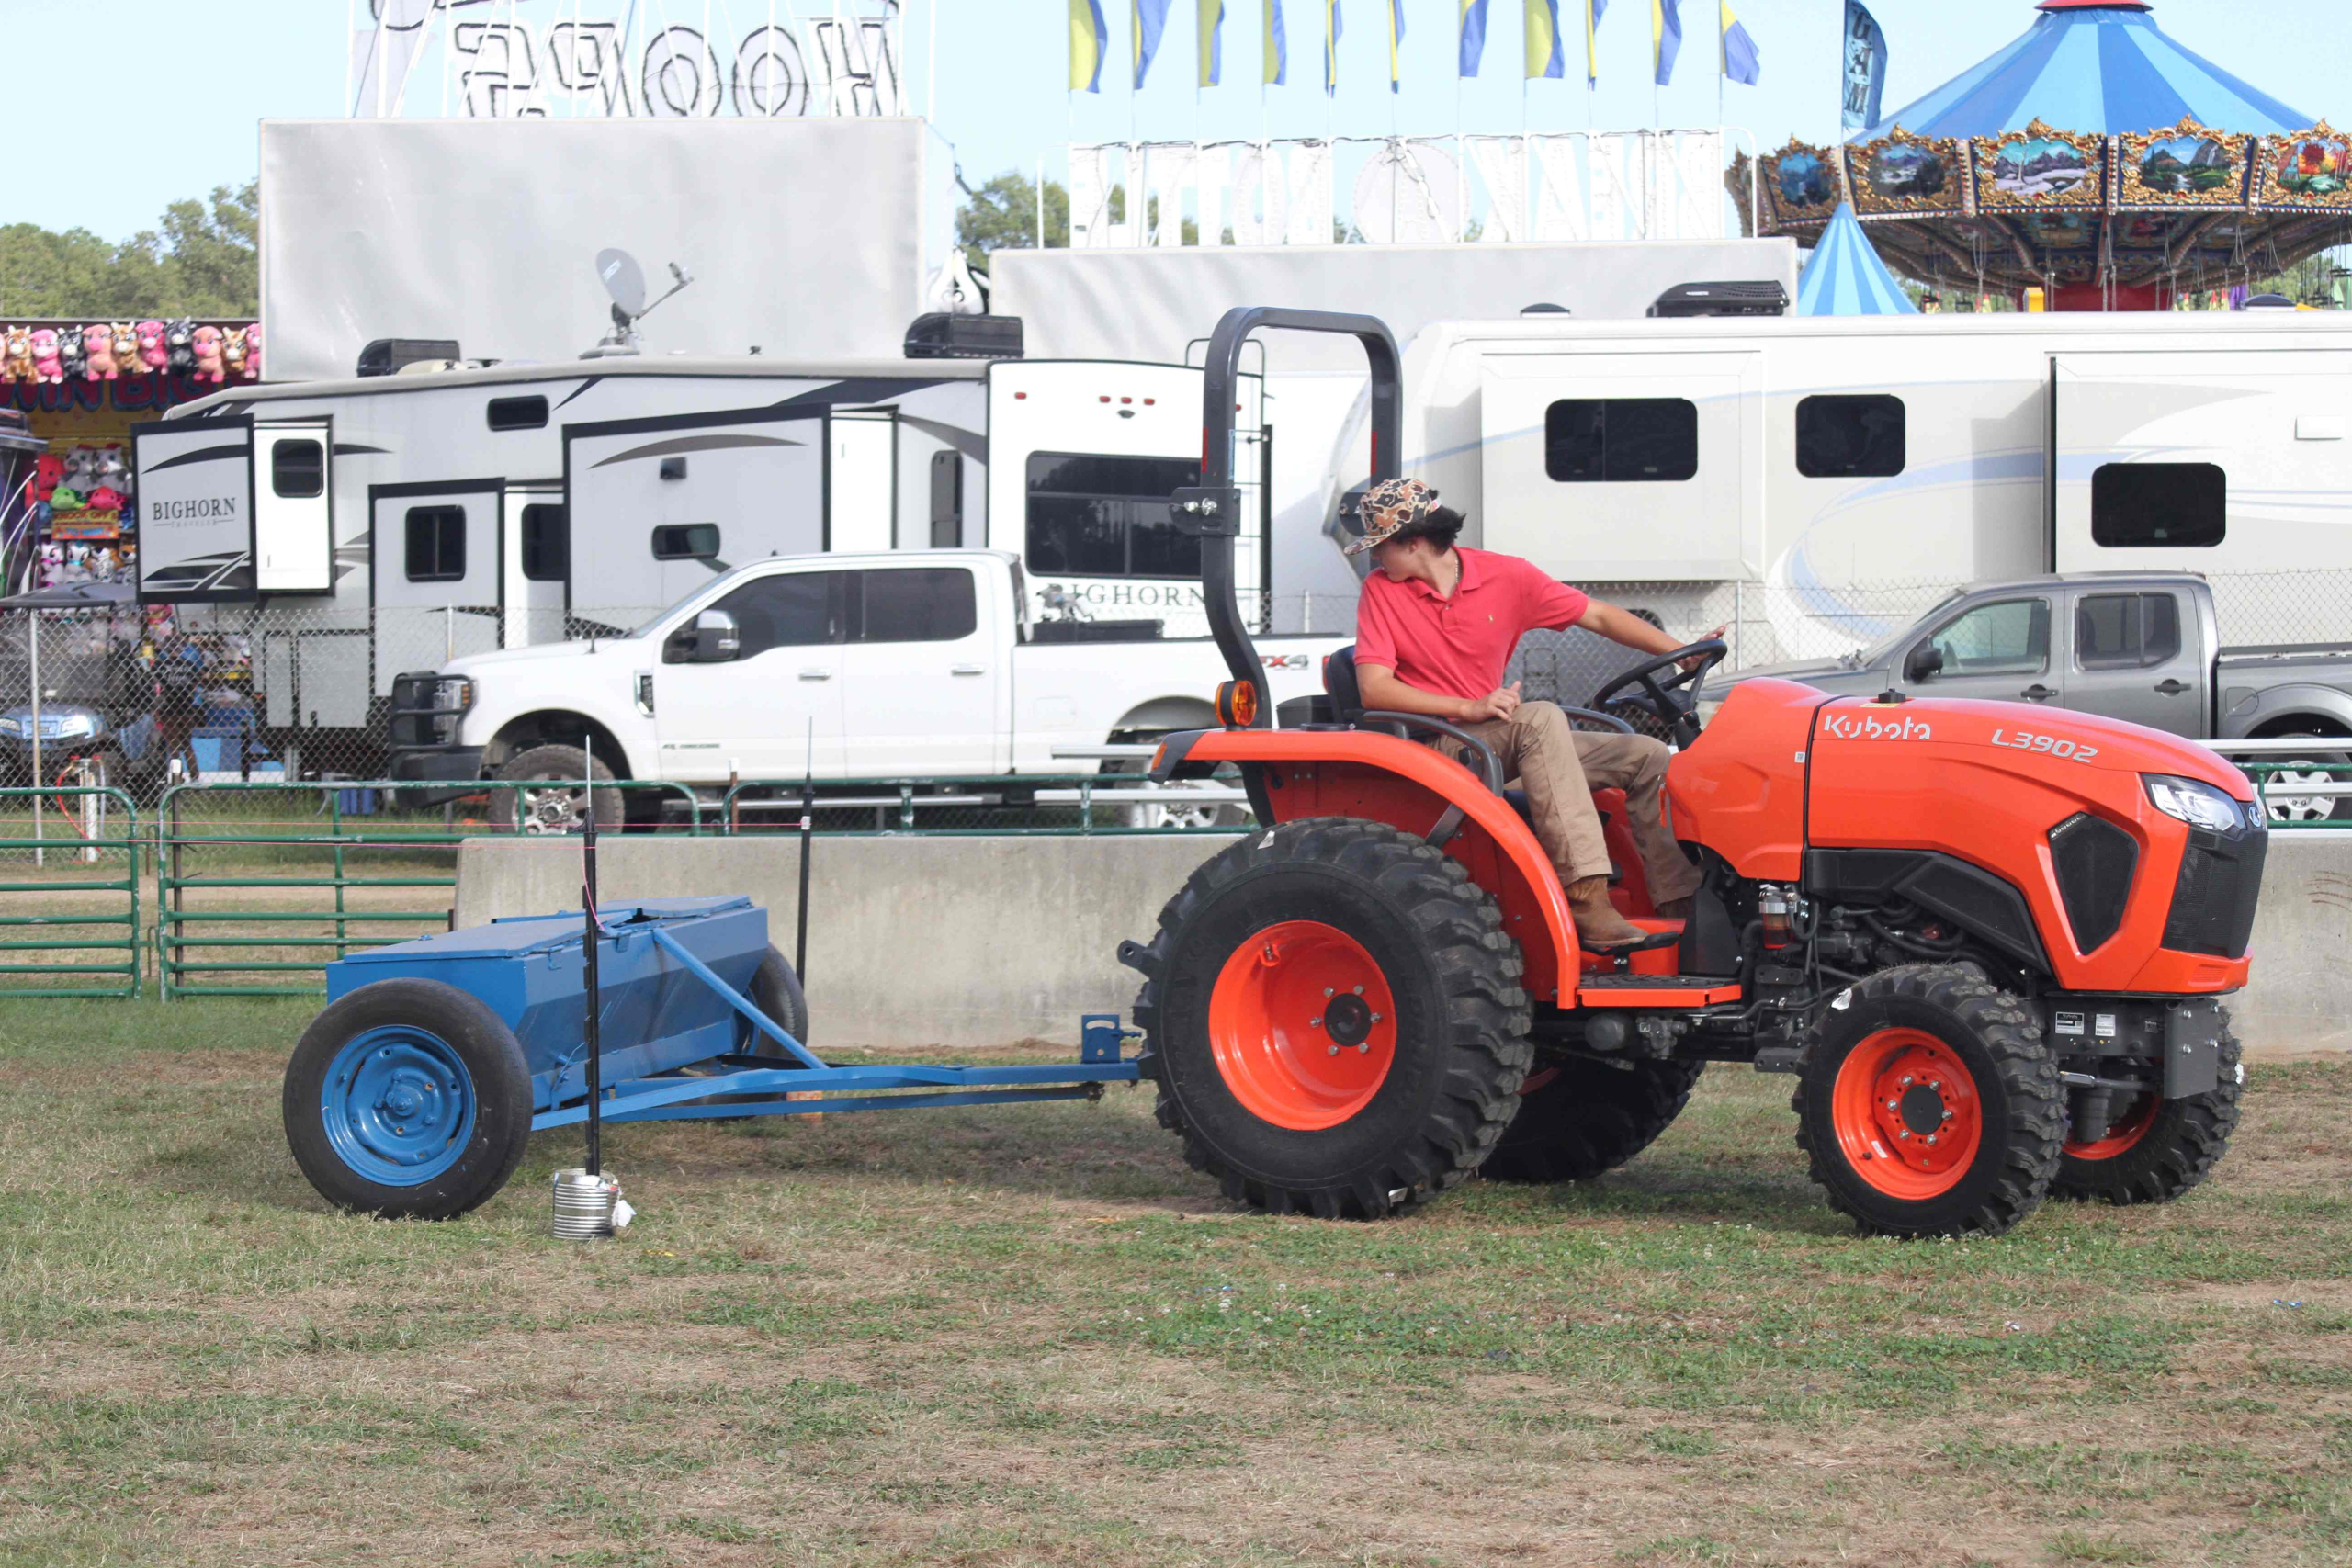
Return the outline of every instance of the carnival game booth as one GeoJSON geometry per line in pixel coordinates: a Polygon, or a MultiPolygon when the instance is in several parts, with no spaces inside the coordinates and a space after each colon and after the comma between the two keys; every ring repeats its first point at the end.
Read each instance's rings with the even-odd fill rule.
{"type": "MultiPolygon", "coordinates": [[[[2002,50],[1834,148],[1792,141],[1760,159],[1759,231],[1813,241],[1847,202],[1890,267],[1938,291],[2024,298],[2039,288],[2052,310],[2163,310],[2189,293],[2238,288],[2352,238],[2352,138],[2176,43],[2160,29],[2149,0],[2040,0],[2032,27],[2002,50]]],[[[1730,176],[1745,214],[1751,171],[1742,158],[1730,176]]]]}

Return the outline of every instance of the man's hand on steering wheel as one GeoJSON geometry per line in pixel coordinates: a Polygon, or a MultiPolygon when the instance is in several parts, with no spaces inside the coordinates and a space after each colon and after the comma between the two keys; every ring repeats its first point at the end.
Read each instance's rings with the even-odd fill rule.
{"type": "MultiPolygon", "coordinates": [[[[1704,643],[1721,641],[1728,628],[1729,624],[1725,623],[1694,639],[1692,646],[1704,643]]],[[[1679,668],[1687,673],[1698,671],[1704,660],[1705,655],[1692,655],[1680,660],[1679,668]]]]}
{"type": "Polygon", "coordinates": [[[1696,715],[1698,697],[1707,673],[1728,655],[1728,646],[1717,636],[1658,655],[1607,682],[1596,694],[1591,706],[1606,713],[1621,706],[1638,706],[1664,724],[1678,746],[1688,747],[1699,738],[1700,728],[1696,715]],[[1663,681],[1660,676],[1670,669],[1676,672],[1663,681]]]}

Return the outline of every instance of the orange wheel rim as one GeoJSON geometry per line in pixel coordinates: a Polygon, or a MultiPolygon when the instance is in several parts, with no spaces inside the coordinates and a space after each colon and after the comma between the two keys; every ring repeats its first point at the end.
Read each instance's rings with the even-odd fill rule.
{"type": "Polygon", "coordinates": [[[2069,1138],[2063,1145],[2064,1155],[2076,1159],[2101,1160],[2115,1158],[2134,1147],[2143,1139],[2155,1122],[2160,1101],[2155,1094],[2143,1094],[2136,1099],[2127,1114],[2111,1124],[2106,1135],[2097,1141],[2078,1142],[2069,1138]]]}
{"type": "Polygon", "coordinates": [[[1337,1126],[1360,1111],[1378,1092],[1395,1060],[1396,1036],[1393,994],[1376,961],[1358,942],[1336,927],[1318,921],[1294,920],[1271,925],[1251,935],[1223,964],[1210,997],[1208,1037],[1222,1082],[1245,1110],[1269,1123],[1290,1130],[1315,1131],[1337,1126]]]}
{"type": "Polygon", "coordinates": [[[1975,1160],[1983,1137],[1983,1110],[1972,1075],[1949,1045],[1923,1030],[1898,1027],[1877,1030],[1854,1047],[1841,1064],[1832,1089],[1831,1116],[1834,1131],[1849,1166],[1869,1185],[1894,1200],[1918,1201],[1939,1197],[1957,1185],[1975,1160]]]}

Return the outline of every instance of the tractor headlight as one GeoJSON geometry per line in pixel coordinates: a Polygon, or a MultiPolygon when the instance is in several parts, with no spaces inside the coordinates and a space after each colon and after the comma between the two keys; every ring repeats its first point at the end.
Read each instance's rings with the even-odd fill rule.
{"type": "Polygon", "coordinates": [[[2245,807],[2226,792],[2203,782],[2173,775],[2146,774],[2142,777],[2150,801],[2161,811],[2193,827],[2231,834],[2243,828],[2246,820],[2245,807]]]}

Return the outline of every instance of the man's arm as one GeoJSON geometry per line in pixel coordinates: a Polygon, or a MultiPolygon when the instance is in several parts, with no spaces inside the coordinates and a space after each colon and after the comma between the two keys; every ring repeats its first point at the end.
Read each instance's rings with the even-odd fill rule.
{"type": "Polygon", "coordinates": [[[1356,669],[1360,694],[1367,708],[1416,714],[1458,723],[1472,723],[1508,716],[1521,703],[1517,682],[1479,699],[1465,699],[1425,692],[1406,682],[1389,666],[1358,663],[1356,669]]]}
{"type": "MultiPolygon", "coordinates": [[[[1593,599],[1577,626],[1641,652],[1656,655],[1668,654],[1683,645],[1671,635],[1623,608],[1593,599]]],[[[1720,637],[1726,627],[1720,626],[1695,640],[1703,641],[1720,637]]]]}

